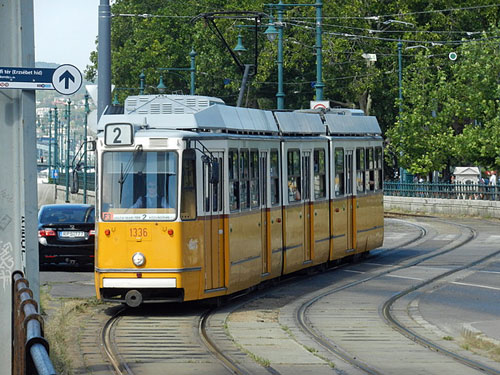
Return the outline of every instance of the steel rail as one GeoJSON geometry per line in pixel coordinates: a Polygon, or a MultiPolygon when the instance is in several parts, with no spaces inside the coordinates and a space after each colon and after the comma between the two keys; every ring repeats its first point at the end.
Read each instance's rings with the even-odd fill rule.
{"type": "Polygon", "coordinates": [[[447,356],[465,365],[491,375],[500,375],[500,371],[490,367],[478,361],[472,360],[466,357],[453,352],[418,334],[398,321],[396,317],[392,313],[391,308],[396,301],[413,292],[448,276],[467,269],[484,262],[500,254],[500,250],[467,264],[448,271],[398,293],[385,302],[382,308],[383,315],[389,325],[393,328],[412,340],[423,346],[447,356]]]}
{"type": "Polygon", "coordinates": [[[470,234],[464,239],[450,248],[415,260],[407,264],[396,267],[376,274],[324,292],[303,303],[296,311],[296,317],[299,327],[312,338],[328,351],[340,357],[349,363],[355,366],[369,374],[378,375],[383,375],[380,371],[359,360],[335,344],[311,327],[310,322],[307,318],[307,311],[313,304],[327,296],[337,293],[344,290],[367,282],[393,272],[412,267],[430,259],[437,257],[455,250],[473,240],[477,235],[474,229],[464,225],[454,224],[470,230],[470,234]]]}
{"type": "Polygon", "coordinates": [[[118,359],[118,356],[113,348],[113,341],[111,337],[111,331],[113,327],[117,322],[122,315],[128,308],[123,305],[106,323],[103,328],[101,337],[105,353],[109,360],[116,374],[121,375],[129,374],[133,374],[129,367],[118,359]]]}

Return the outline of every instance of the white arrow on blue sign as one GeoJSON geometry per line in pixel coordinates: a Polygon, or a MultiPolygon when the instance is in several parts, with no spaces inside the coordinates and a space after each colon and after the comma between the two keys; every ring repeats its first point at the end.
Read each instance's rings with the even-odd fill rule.
{"type": "Polygon", "coordinates": [[[52,84],[56,91],[60,93],[65,95],[69,95],[75,93],[81,87],[82,81],[82,76],[79,70],[74,66],[69,64],[65,64],[58,67],[54,72],[52,78],[52,84]]]}

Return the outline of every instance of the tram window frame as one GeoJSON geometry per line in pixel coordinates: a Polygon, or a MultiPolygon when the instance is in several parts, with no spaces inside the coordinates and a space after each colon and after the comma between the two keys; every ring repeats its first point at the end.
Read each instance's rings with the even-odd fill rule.
{"type": "Polygon", "coordinates": [[[297,202],[301,200],[301,182],[302,178],[301,173],[302,173],[301,166],[301,154],[300,149],[289,149],[287,152],[287,175],[288,197],[288,202],[292,203],[297,202]]]}
{"type": "Polygon", "coordinates": [[[343,148],[337,147],[334,151],[334,163],[335,167],[334,192],[335,197],[345,196],[345,183],[344,179],[345,175],[345,152],[343,148]]]}
{"type": "Polygon", "coordinates": [[[239,155],[240,159],[240,210],[246,210],[250,208],[250,203],[249,170],[249,149],[240,149],[239,155]]]}
{"type": "Polygon", "coordinates": [[[239,153],[237,149],[230,149],[228,153],[229,182],[229,199],[230,211],[238,211],[240,207],[239,178],[239,153]]]}
{"type": "Polygon", "coordinates": [[[375,186],[376,190],[382,190],[383,188],[383,151],[381,146],[377,146],[376,148],[375,146],[375,163],[376,171],[375,182],[375,186]]]}
{"type": "Polygon", "coordinates": [[[365,149],[361,147],[356,149],[356,188],[357,192],[364,193],[365,191],[365,165],[366,167],[365,160],[365,149]]]}
{"type": "Polygon", "coordinates": [[[374,191],[375,189],[375,171],[374,167],[375,165],[374,152],[373,147],[367,147],[365,152],[366,158],[366,164],[365,181],[366,191],[374,191]]]}
{"type": "Polygon", "coordinates": [[[321,148],[322,149],[315,149],[313,154],[314,180],[314,199],[321,199],[326,197],[326,154],[325,149],[321,148]]]}
{"type": "Polygon", "coordinates": [[[260,208],[260,199],[259,195],[260,190],[259,185],[259,150],[255,149],[250,150],[249,166],[250,192],[249,190],[250,202],[250,208],[260,208]]]}
{"type": "Polygon", "coordinates": [[[180,215],[181,219],[186,221],[190,220],[194,220],[197,218],[196,205],[196,199],[197,195],[196,190],[196,152],[192,149],[188,149],[183,151],[182,160],[181,183],[181,198],[180,215]]]}
{"type": "Polygon", "coordinates": [[[271,149],[270,154],[270,168],[271,190],[271,205],[274,206],[280,205],[280,166],[279,153],[277,149],[271,149]]]}

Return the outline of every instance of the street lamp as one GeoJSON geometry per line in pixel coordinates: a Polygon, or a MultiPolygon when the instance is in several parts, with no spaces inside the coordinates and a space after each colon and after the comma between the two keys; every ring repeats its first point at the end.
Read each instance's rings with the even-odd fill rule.
{"type": "Polygon", "coordinates": [[[316,0],[315,4],[283,4],[282,0],[279,0],[279,4],[267,4],[268,7],[276,9],[278,18],[276,33],[276,27],[270,23],[265,33],[269,41],[273,41],[278,35],[278,56],[277,60],[278,70],[278,91],[276,95],[277,99],[277,109],[284,109],[284,102],[285,94],[283,88],[283,15],[286,7],[307,6],[312,6],[316,8],[316,41],[315,45],[316,51],[316,81],[315,86],[316,95],[315,100],[323,100],[323,92],[324,86],[322,79],[322,8],[323,4],[322,0],[316,0]]]}
{"type": "MultiPolygon", "coordinates": [[[[168,73],[176,74],[180,76],[179,74],[174,72],[181,71],[190,71],[190,95],[195,95],[195,87],[196,69],[195,58],[197,55],[193,48],[189,54],[190,58],[190,68],[156,68],[160,71],[165,71],[168,73]]],[[[160,93],[164,93],[167,88],[163,81],[163,75],[160,75],[160,80],[157,88],[160,93]]]]}
{"type": "Polygon", "coordinates": [[[244,46],[242,42],[242,37],[241,33],[240,33],[237,38],[237,44],[233,50],[235,52],[239,53],[246,52],[247,50],[244,46]]]}

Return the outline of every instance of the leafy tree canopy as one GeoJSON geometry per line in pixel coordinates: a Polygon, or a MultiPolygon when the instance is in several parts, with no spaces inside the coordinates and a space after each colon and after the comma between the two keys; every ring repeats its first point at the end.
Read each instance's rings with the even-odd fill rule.
{"type": "MultiPolygon", "coordinates": [[[[367,114],[377,116],[388,145],[386,152],[389,166],[403,167],[412,173],[424,174],[458,165],[478,165],[488,168],[500,167],[500,121],[498,114],[500,60],[498,23],[500,6],[491,0],[478,0],[473,3],[455,0],[395,0],[380,2],[361,0],[323,0],[323,67],[324,97],[336,105],[362,108],[367,114]],[[399,72],[401,76],[402,101],[399,101],[399,72]],[[449,52],[455,52],[458,57],[455,61],[450,60],[449,52]]],[[[242,74],[211,27],[202,20],[192,23],[192,18],[202,13],[220,11],[255,11],[265,13],[258,34],[258,73],[250,80],[244,104],[251,107],[274,108],[276,104],[277,78],[277,44],[267,41],[263,32],[272,15],[276,21],[276,8],[267,6],[270,0],[206,0],[200,1],[116,0],[112,7],[112,80],[121,101],[128,95],[138,93],[139,74],[143,71],[146,76],[146,93],[155,93],[161,74],[169,92],[189,92],[189,72],[167,72],[159,68],[190,67],[190,49],[196,50],[197,94],[216,96],[233,105],[237,100],[242,74]]],[[[315,6],[286,6],[284,13],[284,80],[286,109],[307,108],[315,93],[316,69],[315,28],[315,6]]],[[[234,48],[239,32],[248,51],[241,56],[243,63],[253,63],[255,39],[251,20],[226,18],[214,20],[229,46],[234,48]]],[[[97,51],[91,54],[93,65],[86,71],[87,79],[95,79],[97,71],[97,51]]],[[[314,0],[298,0],[293,3],[314,4],[314,0]]]]}

